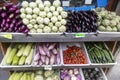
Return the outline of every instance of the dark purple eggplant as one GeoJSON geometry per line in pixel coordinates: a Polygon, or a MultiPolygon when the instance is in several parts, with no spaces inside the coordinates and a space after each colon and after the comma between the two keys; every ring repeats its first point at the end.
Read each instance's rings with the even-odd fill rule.
{"type": "Polygon", "coordinates": [[[8,13],[4,12],[2,14],[1,12],[1,17],[4,18],[8,15],[6,14],[8,13]]]}

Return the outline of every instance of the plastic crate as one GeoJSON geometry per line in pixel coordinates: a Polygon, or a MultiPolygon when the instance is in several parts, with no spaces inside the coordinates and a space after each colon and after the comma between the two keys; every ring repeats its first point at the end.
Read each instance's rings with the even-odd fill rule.
{"type": "Polygon", "coordinates": [[[108,4],[109,0],[97,0],[97,7],[106,7],[108,4]]]}
{"type": "Polygon", "coordinates": [[[65,12],[66,11],[70,10],[71,11],[81,11],[82,10],[83,11],[95,9],[95,6],[82,6],[80,7],[64,7],[65,12]]]}

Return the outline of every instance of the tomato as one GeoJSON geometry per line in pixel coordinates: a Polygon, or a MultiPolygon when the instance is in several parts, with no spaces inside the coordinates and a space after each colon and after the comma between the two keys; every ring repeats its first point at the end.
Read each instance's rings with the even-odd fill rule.
{"type": "Polygon", "coordinates": [[[63,53],[64,63],[67,64],[86,64],[87,62],[86,57],[83,50],[82,49],[82,48],[75,46],[67,46],[68,49],[64,50],[63,53]]]}

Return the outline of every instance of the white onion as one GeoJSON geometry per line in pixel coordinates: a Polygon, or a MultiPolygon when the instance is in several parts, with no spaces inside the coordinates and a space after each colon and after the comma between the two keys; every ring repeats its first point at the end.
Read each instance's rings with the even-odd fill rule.
{"type": "Polygon", "coordinates": [[[37,29],[38,34],[39,33],[42,33],[44,31],[41,29],[37,29]]]}
{"type": "Polygon", "coordinates": [[[53,6],[58,7],[62,4],[61,3],[59,0],[57,0],[53,2],[53,6]]]}
{"type": "Polygon", "coordinates": [[[36,23],[33,27],[36,29],[38,29],[38,25],[36,23]]]}
{"type": "Polygon", "coordinates": [[[31,25],[32,24],[36,24],[36,20],[35,19],[31,19],[33,20],[30,20],[31,25]]]}
{"type": "Polygon", "coordinates": [[[50,12],[48,12],[47,15],[48,18],[51,18],[52,17],[52,13],[50,12]]]}
{"type": "Polygon", "coordinates": [[[46,16],[46,12],[43,12],[43,11],[39,13],[39,16],[43,18],[47,17],[46,16]]]}
{"type": "Polygon", "coordinates": [[[42,1],[40,0],[36,0],[36,4],[39,4],[37,5],[42,4],[42,1]]]}
{"type": "Polygon", "coordinates": [[[25,11],[26,13],[25,8],[21,8],[20,11],[21,13],[25,13],[25,11]]]}
{"type": "Polygon", "coordinates": [[[37,4],[34,2],[30,2],[29,5],[29,7],[33,8],[37,7],[37,4]]]}
{"type": "Polygon", "coordinates": [[[31,28],[32,30],[33,26],[32,24],[28,24],[27,26],[30,30],[31,28]]]}
{"type": "Polygon", "coordinates": [[[37,19],[35,18],[39,17],[35,14],[33,14],[32,17],[33,19],[37,19]]]}
{"type": "Polygon", "coordinates": [[[67,22],[65,19],[62,19],[61,22],[61,24],[65,25],[67,22]]]}
{"type": "Polygon", "coordinates": [[[50,22],[49,18],[44,18],[44,24],[48,24],[50,22]]]}
{"type": "Polygon", "coordinates": [[[29,3],[27,1],[23,1],[22,4],[23,9],[24,8],[28,7],[29,3]]]}
{"type": "Polygon", "coordinates": [[[44,29],[44,25],[43,24],[39,24],[38,27],[42,29],[43,27],[44,29]]]}
{"type": "Polygon", "coordinates": [[[40,9],[39,11],[39,7],[38,9],[37,7],[33,9],[33,13],[39,15],[40,9]]]}
{"type": "Polygon", "coordinates": [[[49,27],[53,27],[53,23],[50,22],[48,25],[49,27]]]}
{"type": "Polygon", "coordinates": [[[67,16],[67,12],[64,11],[62,12],[61,13],[62,18],[66,18],[67,16]]]}
{"type": "Polygon", "coordinates": [[[32,14],[32,8],[28,7],[26,9],[26,13],[28,14],[32,14]]]}
{"type": "Polygon", "coordinates": [[[56,23],[58,19],[57,18],[56,16],[53,16],[51,19],[52,22],[55,23],[56,23]]]}
{"type": "Polygon", "coordinates": [[[55,26],[53,26],[52,29],[53,32],[57,32],[58,30],[59,29],[55,26]]]}
{"type": "Polygon", "coordinates": [[[44,1],[44,6],[48,7],[52,6],[51,5],[50,1],[44,1]]]}
{"type": "Polygon", "coordinates": [[[42,24],[44,19],[40,17],[36,17],[38,18],[36,19],[38,24],[42,24]]]}
{"type": "Polygon", "coordinates": [[[44,9],[44,5],[43,4],[39,4],[39,8],[42,12],[44,9]]]}
{"type": "Polygon", "coordinates": [[[60,14],[58,17],[59,22],[60,21],[62,20],[62,16],[60,14]]]}
{"type": "Polygon", "coordinates": [[[25,13],[21,13],[20,16],[21,18],[25,18],[26,16],[26,14],[25,13]]]}
{"type": "Polygon", "coordinates": [[[61,25],[61,23],[60,22],[56,22],[55,25],[56,27],[60,27],[61,25]]]}
{"type": "Polygon", "coordinates": [[[46,33],[50,33],[51,32],[51,28],[47,26],[45,26],[43,30],[45,34],[46,33]]]}
{"type": "Polygon", "coordinates": [[[24,18],[23,21],[23,22],[25,25],[29,24],[29,20],[24,18]]]}
{"type": "Polygon", "coordinates": [[[50,10],[50,8],[49,7],[45,7],[44,10],[45,12],[49,12],[50,10]]]}
{"type": "Polygon", "coordinates": [[[32,20],[32,15],[28,14],[27,13],[26,18],[30,20],[31,18],[32,20]]]}
{"type": "Polygon", "coordinates": [[[56,11],[54,11],[53,14],[54,16],[58,16],[60,14],[56,11]]]}
{"type": "Polygon", "coordinates": [[[37,32],[33,27],[30,31],[30,33],[36,33],[37,32]]]}
{"type": "Polygon", "coordinates": [[[57,10],[58,12],[62,12],[63,10],[63,8],[62,7],[58,7],[57,10]]]}
{"type": "Polygon", "coordinates": [[[66,27],[65,26],[61,26],[60,28],[59,26],[59,31],[61,32],[65,32],[66,31],[66,27]]]}
{"type": "Polygon", "coordinates": [[[54,12],[55,11],[55,7],[53,6],[51,6],[50,9],[51,12],[54,12]]]}

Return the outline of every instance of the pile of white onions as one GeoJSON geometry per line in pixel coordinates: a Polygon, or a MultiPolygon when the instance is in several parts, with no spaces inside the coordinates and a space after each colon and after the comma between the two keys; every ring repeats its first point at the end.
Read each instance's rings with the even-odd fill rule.
{"type": "Polygon", "coordinates": [[[55,0],[52,5],[49,1],[45,1],[43,2],[40,0],[36,0],[36,2],[32,2],[28,3],[27,1],[23,1],[22,3],[22,7],[20,11],[21,11],[21,15],[20,15],[23,20],[23,23],[29,28],[31,33],[55,33],[64,32],[66,31],[66,27],[65,26],[66,22],[65,18],[67,17],[67,12],[64,11],[62,7],[59,6],[61,6],[61,2],[59,0],[55,0]]]}

